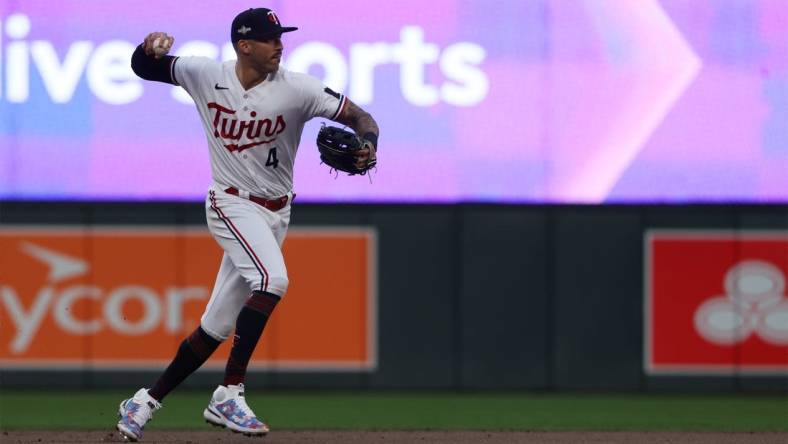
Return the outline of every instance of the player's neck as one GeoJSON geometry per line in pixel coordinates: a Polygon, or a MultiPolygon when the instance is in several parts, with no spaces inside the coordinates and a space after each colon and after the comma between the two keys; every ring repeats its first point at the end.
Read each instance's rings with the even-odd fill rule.
{"type": "Polygon", "coordinates": [[[238,79],[244,89],[248,90],[258,85],[267,79],[269,72],[262,72],[238,60],[235,66],[235,72],[238,79]]]}

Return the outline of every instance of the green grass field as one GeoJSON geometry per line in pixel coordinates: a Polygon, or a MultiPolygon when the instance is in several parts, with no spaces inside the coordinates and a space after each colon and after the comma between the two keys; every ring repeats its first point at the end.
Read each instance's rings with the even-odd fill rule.
{"type": "MultiPolygon", "coordinates": [[[[539,430],[552,431],[575,430],[746,431],[788,431],[788,399],[779,396],[695,395],[621,395],[575,394],[374,392],[273,392],[248,395],[248,403],[263,417],[278,429],[382,429],[405,430],[539,430]]],[[[6,430],[31,429],[106,429],[114,426],[118,402],[131,394],[126,392],[49,392],[3,390],[0,394],[0,428],[6,430]]],[[[171,394],[150,425],[150,429],[209,429],[201,415],[211,391],[182,391],[171,394]]]]}

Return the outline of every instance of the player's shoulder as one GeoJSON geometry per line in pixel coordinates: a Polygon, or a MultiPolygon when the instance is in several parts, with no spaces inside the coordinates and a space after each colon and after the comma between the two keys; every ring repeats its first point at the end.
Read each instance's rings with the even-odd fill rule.
{"type": "Polygon", "coordinates": [[[280,67],[274,75],[274,80],[293,87],[297,89],[302,89],[306,86],[319,85],[323,84],[320,80],[308,74],[300,72],[292,71],[282,67],[280,67]]]}

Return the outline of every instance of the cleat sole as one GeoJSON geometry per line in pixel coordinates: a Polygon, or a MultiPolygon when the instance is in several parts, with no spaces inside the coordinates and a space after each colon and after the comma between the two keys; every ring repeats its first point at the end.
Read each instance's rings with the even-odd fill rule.
{"type": "Polygon", "coordinates": [[[127,434],[123,432],[119,426],[115,426],[118,431],[120,436],[124,442],[137,442],[138,438],[128,435],[127,434]]]}
{"type": "Polygon", "coordinates": [[[206,423],[210,424],[215,427],[220,427],[238,434],[252,438],[253,437],[265,437],[268,431],[258,433],[241,430],[237,430],[231,427],[226,424],[224,418],[211,410],[210,408],[206,408],[203,413],[203,417],[206,423]]]}

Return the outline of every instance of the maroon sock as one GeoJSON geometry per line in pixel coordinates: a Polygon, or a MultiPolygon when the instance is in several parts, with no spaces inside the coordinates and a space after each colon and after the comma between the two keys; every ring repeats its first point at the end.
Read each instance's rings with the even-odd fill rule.
{"type": "Polygon", "coordinates": [[[161,402],[165,396],[202,365],[221,343],[207,334],[200,326],[193,333],[182,342],[174,359],[157,381],[152,389],[149,390],[149,394],[156,400],[161,402]]]}
{"type": "Polygon", "coordinates": [[[248,363],[267,322],[280,297],[271,293],[255,291],[243,307],[237,319],[234,339],[225,372],[224,385],[237,385],[244,382],[248,363]]]}

